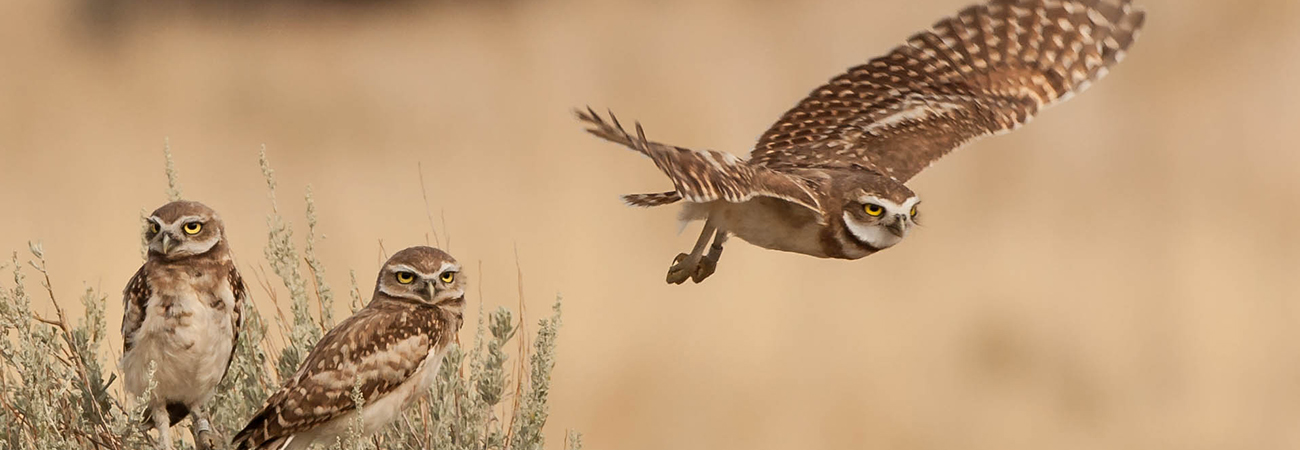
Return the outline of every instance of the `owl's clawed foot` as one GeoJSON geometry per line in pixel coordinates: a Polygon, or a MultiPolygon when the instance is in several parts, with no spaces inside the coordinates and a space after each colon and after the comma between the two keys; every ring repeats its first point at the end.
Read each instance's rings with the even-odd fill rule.
{"type": "Polygon", "coordinates": [[[728,238],[728,233],[724,230],[713,225],[711,218],[706,224],[691,254],[682,253],[677,255],[667,274],[666,281],[671,284],[683,284],[688,278],[696,283],[700,283],[714,273],[724,245],[728,238]],[[713,244],[705,254],[705,246],[713,236],[713,244]]]}
{"type": "Polygon", "coordinates": [[[692,281],[699,283],[714,273],[718,262],[718,257],[711,255],[705,255],[698,263],[694,272],[691,277],[692,281]]]}
{"type": "Polygon", "coordinates": [[[207,430],[203,430],[196,433],[195,440],[197,450],[216,450],[220,449],[223,441],[220,435],[218,435],[215,431],[207,430]]]}
{"type": "Polygon", "coordinates": [[[697,264],[690,264],[689,255],[685,253],[679,253],[674,260],[668,271],[666,282],[672,284],[681,284],[691,277],[695,270],[697,264]]]}
{"type": "Polygon", "coordinates": [[[681,253],[675,259],[667,274],[666,281],[671,284],[683,284],[688,278],[696,283],[700,283],[715,272],[717,263],[717,258],[703,257],[691,258],[689,254],[681,253]]]}

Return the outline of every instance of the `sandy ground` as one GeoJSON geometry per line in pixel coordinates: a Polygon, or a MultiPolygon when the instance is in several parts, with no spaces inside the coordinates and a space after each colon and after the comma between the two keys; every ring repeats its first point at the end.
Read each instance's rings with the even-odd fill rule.
{"type": "MultiPolygon", "coordinates": [[[[925,200],[925,225],[898,247],[860,261],[831,261],[762,250],[733,240],[715,276],[703,285],[667,286],[662,279],[671,258],[694,242],[695,228],[676,234],[675,209],[637,210],[621,206],[617,194],[663,190],[670,186],[648,160],[585,135],[568,110],[587,103],[643,122],[652,139],[744,154],[762,130],[814,86],[965,5],[963,0],[889,1],[523,1],[355,11],[280,10],[249,15],[144,10],[116,28],[91,28],[74,2],[14,0],[0,6],[0,249],[24,250],[28,239],[44,240],[58,293],[71,304],[85,283],[108,291],[109,328],[120,325],[119,290],[139,264],[138,215],[165,202],[161,147],[170,137],[185,194],[219,209],[244,270],[260,265],[269,205],[256,154],[264,143],[279,178],[282,208],[302,233],[302,191],[310,183],[318,203],[330,283],[342,288],[354,268],[368,293],[382,252],[424,242],[428,228],[416,164],[422,163],[434,211],[445,213],[451,253],[461,259],[487,307],[516,304],[516,248],[530,315],[539,316],[558,292],[567,300],[549,427],[555,449],[564,428],[580,429],[593,449],[842,448],[955,449],[1300,449],[1300,182],[1300,83],[1300,3],[1281,0],[1242,2],[1147,0],[1148,26],[1127,59],[1092,89],[1013,134],[976,143],[936,164],[910,184],[925,200]]],[[[271,313],[263,293],[257,307],[271,313]]]]}

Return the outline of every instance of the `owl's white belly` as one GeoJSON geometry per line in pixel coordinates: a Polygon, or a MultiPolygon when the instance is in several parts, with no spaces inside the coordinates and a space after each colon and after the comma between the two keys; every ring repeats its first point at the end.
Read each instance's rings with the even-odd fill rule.
{"type": "MultiPolygon", "coordinates": [[[[431,348],[426,358],[411,376],[396,388],[364,405],[362,409],[362,435],[368,435],[376,432],[394,421],[404,409],[429,391],[436,380],[439,369],[448,347],[444,346],[441,350],[431,348]]],[[[354,426],[356,418],[354,414],[344,414],[311,431],[294,436],[285,450],[306,450],[311,443],[333,444],[336,438],[346,436],[350,427],[354,426]]]]}
{"type": "MultiPolygon", "coordinates": [[[[144,320],[134,336],[132,349],[123,355],[122,364],[127,391],[135,395],[141,395],[148,385],[148,366],[152,360],[157,367],[152,378],[157,383],[153,392],[153,403],[181,402],[189,406],[201,404],[210,397],[221,380],[232,356],[234,332],[229,311],[216,310],[203,303],[195,292],[190,291],[174,297],[169,308],[160,296],[154,295],[147,304],[144,320]]],[[[233,301],[226,301],[224,305],[231,305],[233,301]]]]}

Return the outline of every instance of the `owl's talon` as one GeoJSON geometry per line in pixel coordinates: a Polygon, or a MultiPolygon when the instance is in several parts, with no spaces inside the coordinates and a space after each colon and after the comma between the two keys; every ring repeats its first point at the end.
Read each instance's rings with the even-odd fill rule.
{"type": "Polygon", "coordinates": [[[692,274],[698,270],[698,264],[686,265],[689,255],[682,253],[675,257],[672,265],[669,270],[666,278],[666,282],[672,284],[683,284],[687,279],[692,277],[692,274]]]}
{"type": "Polygon", "coordinates": [[[718,260],[717,258],[711,258],[707,256],[702,258],[696,266],[694,272],[691,277],[691,280],[696,283],[699,283],[710,276],[715,272],[718,260]]]}
{"type": "Polygon", "coordinates": [[[671,264],[675,265],[679,264],[687,258],[689,257],[689,255],[685,253],[679,253],[674,259],[673,263],[671,264]]]}

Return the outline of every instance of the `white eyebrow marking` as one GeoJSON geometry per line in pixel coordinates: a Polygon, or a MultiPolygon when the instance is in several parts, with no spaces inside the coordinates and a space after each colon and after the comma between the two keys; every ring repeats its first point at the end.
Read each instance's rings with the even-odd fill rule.
{"type": "Polygon", "coordinates": [[[396,264],[394,267],[395,271],[401,271],[413,273],[418,275],[422,277],[427,277],[429,274],[424,273],[409,266],[404,264],[396,264]]]}
{"type": "Polygon", "coordinates": [[[439,270],[439,274],[446,272],[450,270],[452,271],[459,272],[461,267],[451,262],[443,262],[439,270]]]}
{"type": "Polygon", "coordinates": [[[150,216],[149,219],[161,225],[178,224],[186,223],[194,221],[202,222],[206,219],[202,216],[188,215],[180,217],[174,222],[166,223],[158,216],[150,216]]]}
{"type": "Polygon", "coordinates": [[[449,262],[443,262],[438,271],[434,274],[425,273],[405,264],[396,264],[392,267],[396,271],[402,271],[416,274],[422,278],[433,278],[435,274],[436,276],[449,271],[459,272],[461,268],[457,264],[449,262]]]}
{"type": "Polygon", "coordinates": [[[892,213],[897,213],[909,211],[912,206],[919,204],[920,200],[917,196],[910,197],[901,204],[896,203],[890,200],[881,198],[871,195],[866,195],[858,199],[860,202],[867,203],[872,203],[883,206],[888,211],[892,213]]]}

